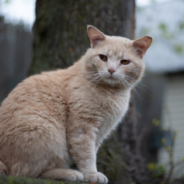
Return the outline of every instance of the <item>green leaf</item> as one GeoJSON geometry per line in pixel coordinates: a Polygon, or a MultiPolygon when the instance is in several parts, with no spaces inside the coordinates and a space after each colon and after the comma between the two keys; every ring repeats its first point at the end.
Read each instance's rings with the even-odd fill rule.
{"type": "Polygon", "coordinates": [[[181,45],[175,45],[174,48],[175,52],[180,54],[181,53],[183,52],[183,46],[181,45]]]}
{"type": "Polygon", "coordinates": [[[181,22],[179,26],[180,30],[183,30],[184,28],[184,22],[181,22]]]}
{"type": "Polygon", "coordinates": [[[5,0],[4,3],[10,3],[12,1],[10,0],[5,0]]]}
{"type": "Polygon", "coordinates": [[[161,23],[159,24],[159,28],[164,34],[167,30],[167,25],[163,23],[161,23]]]}

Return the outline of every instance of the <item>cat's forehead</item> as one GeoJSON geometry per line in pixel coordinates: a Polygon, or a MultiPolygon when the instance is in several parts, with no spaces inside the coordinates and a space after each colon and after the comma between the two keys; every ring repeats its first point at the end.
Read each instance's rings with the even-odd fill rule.
{"type": "Polygon", "coordinates": [[[103,53],[109,56],[113,56],[115,55],[121,57],[122,57],[123,53],[127,51],[131,48],[132,48],[132,40],[126,39],[128,38],[113,36],[108,36],[107,35],[106,40],[103,45],[102,44],[99,48],[100,51],[103,51],[103,53]]]}

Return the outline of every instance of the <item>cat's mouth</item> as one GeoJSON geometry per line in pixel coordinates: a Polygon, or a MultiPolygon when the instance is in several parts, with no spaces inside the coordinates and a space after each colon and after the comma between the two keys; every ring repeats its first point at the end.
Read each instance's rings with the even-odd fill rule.
{"type": "Polygon", "coordinates": [[[111,82],[109,83],[113,83],[113,84],[118,82],[117,76],[113,75],[107,75],[102,78],[108,83],[111,82]]]}
{"type": "Polygon", "coordinates": [[[106,80],[109,84],[109,82],[112,83],[112,82],[115,83],[117,82],[117,79],[113,76],[112,75],[108,77],[107,76],[106,80]]]}
{"type": "Polygon", "coordinates": [[[108,78],[108,79],[113,80],[115,80],[115,77],[112,75],[111,74],[108,78]]]}

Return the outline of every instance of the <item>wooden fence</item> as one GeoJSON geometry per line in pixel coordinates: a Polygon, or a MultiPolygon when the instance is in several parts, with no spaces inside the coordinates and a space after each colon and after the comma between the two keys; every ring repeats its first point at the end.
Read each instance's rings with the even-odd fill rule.
{"type": "Polygon", "coordinates": [[[24,26],[17,26],[4,23],[3,19],[4,18],[0,17],[0,104],[2,101],[13,88],[26,77],[31,62],[32,52],[32,36],[30,31],[26,31],[23,27],[24,26]]]}

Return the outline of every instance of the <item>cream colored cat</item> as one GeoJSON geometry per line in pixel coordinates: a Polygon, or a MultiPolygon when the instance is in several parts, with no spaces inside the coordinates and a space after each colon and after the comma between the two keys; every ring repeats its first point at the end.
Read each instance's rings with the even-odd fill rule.
{"type": "Polygon", "coordinates": [[[106,176],[96,170],[96,154],[101,143],[118,124],[125,114],[128,108],[131,90],[141,78],[143,74],[145,66],[142,58],[153,40],[147,36],[134,41],[122,37],[106,36],[96,28],[92,26],[88,26],[88,33],[91,43],[91,47],[81,59],[72,66],[65,70],[60,70],[42,73],[41,75],[35,75],[28,78],[18,85],[3,102],[0,108],[0,173],[17,176],[38,177],[61,180],[97,182],[104,184],[108,182],[106,176]],[[70,165],[75,162],[79,171],[70,169],[70,165]]]}

